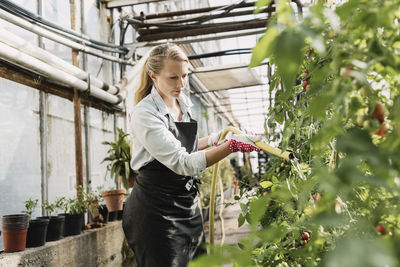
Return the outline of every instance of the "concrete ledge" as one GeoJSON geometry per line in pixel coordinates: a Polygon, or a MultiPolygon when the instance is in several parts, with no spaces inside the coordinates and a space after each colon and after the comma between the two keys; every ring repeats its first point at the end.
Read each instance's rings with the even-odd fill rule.
{"type": "Polygon", "coordinates": [[[47,242],[44,246],[35,248],[28,248],[24,251],[12,253],[0,253],[0,267],[27,266],[83,266],[87,267],[92,266],[121,266],[123,261],[122,252],[124,238],[124,234],[122,228],[121,221],[110,222],[105,226],[101,228],[84,231],[81,235],[67,237],[57,241],[47,242]]]}

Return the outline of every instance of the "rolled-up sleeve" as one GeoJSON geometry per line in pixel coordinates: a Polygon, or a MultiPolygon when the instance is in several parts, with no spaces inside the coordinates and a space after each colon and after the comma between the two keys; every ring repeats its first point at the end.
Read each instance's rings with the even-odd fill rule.
{"type": "Polygon", "coordinates": [[[201,151],[190,153],[186,152],[186,149],[182,146],[180,141],[175,138],[171,131],[169,131],[164,122],[152,112],[144,107],[136,107],[132,114],[132,123],[131,127],[137,142],[140,142],[146,150],[153,157],[177,174],[188,176],[192,176],[198,174],[206,169],[206,161],[205,152],[201,151]]]}

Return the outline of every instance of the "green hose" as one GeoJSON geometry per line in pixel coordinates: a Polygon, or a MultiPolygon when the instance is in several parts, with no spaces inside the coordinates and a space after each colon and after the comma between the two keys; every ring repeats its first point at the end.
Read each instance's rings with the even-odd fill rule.
{"type": "MultiPolygon", "coordinates": [[[[215,208],[216,188],[216,184],[219,165],[218,161],[214,166],[212,174],[211,189],[210,200],[209,223],[209,233],[210,253],[212,253],[213,249],[212,245],[214,244],[214,218],[215,208]]],[[[279,149],[271,146],[261,141],[255,143],[256,146],[262,149],[268,153],[278,156],[284,159],[288,160],[293,158],[293,154],[287,151],[283,152],[279,149]]],[[[230,132],[237,134],[243,134],[243,132],[233,127],[229,126],[221,133],[220,137],[220,141],[225,139],[226,135],[230,132]]]]}

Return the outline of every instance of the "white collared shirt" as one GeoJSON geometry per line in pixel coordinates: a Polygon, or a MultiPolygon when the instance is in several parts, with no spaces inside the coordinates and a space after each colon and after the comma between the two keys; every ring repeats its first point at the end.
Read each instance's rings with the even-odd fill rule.
{"type": "MultiPolygon", "coordinates": [[[[134,107],[132,112],[129,116],[131,128],[130,132],[133,141],[131,165],[132,169],[136,170],[156,159],[161,163],[176,173],[181,175],[190,176],[196,175],[206,169],[206,162],[205,151],[194,152],[189,154],[168,128],[172,123],[172,117],[162,98],[156,89],[153,87],[150,94],[148,95],[134,107]]],[[[189,98],[182,93],[178,100],[183,114],[182,118],[182,122],[190,122],[190,108],[192,105],[189,98]]]]}

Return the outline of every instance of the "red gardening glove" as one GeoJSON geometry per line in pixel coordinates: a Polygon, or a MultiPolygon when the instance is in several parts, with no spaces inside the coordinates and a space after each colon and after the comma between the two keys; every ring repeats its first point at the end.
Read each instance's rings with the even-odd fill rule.
{"type": "Polygon", "coordinates": [[[230,138],[229,143],[229,147],[231,152],[250,152],[254,151],[258,152],[262,150],[255,145],[255,142],[257,142],[261,140],[261,136],[260,135],[246,134],[239,135],[233,134],[230,138]]]}

